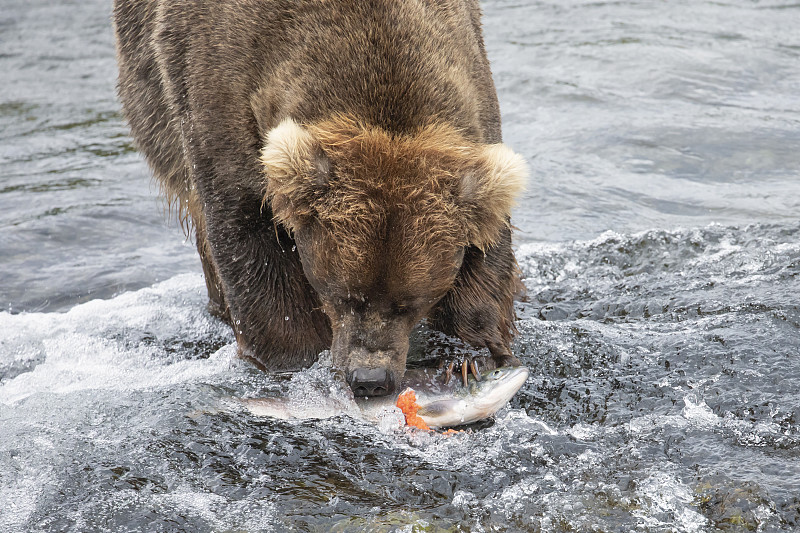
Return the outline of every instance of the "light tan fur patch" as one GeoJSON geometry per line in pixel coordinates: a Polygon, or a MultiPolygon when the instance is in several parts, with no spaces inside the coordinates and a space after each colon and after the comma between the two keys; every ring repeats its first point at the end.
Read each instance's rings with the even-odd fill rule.
{"type": "Polygon", "coordinates": [[[389,213],[401,207],[426,224],[414,224],[417,235],[406,235],[410,240],[417,243],[428,241],[433,237],[462,245],[473,244],[482,249],[489,247],[496,241],[502,228],[506,226],[514,200],[524,186],[527,174],[524,160],[503,144],[483,145],[469,141],[455,129],[445,124],[430,124],[411,134],[399,135],[362,123],[348,116],[342,115],[304,127],[287,118],[268,133],[261,157],[266,176],[266,201],[271,201],[275,218],[292,230],[296,230],[306,216],[314,216],[326,226],[336,226],[337,239],[354,239],[351,246],[339,243],[355,254],[356,242],[361,246],[365,242],[356,235],[379,226],[389,213]],[[329,158],[332,169],[331,175],[320,176],[319,157],[329,158]]]}

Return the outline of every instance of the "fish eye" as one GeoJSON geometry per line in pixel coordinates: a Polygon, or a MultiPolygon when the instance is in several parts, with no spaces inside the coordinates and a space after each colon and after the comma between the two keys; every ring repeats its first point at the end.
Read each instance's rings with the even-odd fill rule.
{"type": "Polygon", "coordinates": [[[495,378],[499,377],[500,373],[501,373],[500,370],[494,370],[493,374],[492,372],[492,377],[495,378]]]}

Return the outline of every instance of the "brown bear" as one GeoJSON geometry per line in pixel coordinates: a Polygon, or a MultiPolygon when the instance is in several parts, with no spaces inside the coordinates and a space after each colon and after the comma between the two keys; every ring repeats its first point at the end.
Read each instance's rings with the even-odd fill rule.
{"type": "Polygon", "coordinates": [[[393,392],[404,374],[410,331],[425,316],[434,327],[478,347],[487,347],[495,364],[519,363],[509,350],[514,328],[513,295],[521,287],[511,246],[510,209],[525,180],[525,162],[501,143],[499,107],[484,47],[478,0],[115,0],[114,16],[119,67],[119,94],[137,146],[145,156],[170,201],[177,203],[182,220],[194,227],[210,300],[208,309],[232,323],[241,355],[265,369],[286,370],[309,366],[323,349],[331,348],[333,365],[342,371],[356,395],[378,395],[393,392]]]}

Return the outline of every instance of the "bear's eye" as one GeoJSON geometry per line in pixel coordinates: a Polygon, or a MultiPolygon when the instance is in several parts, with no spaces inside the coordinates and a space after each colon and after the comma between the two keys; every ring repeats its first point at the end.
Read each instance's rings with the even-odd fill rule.
{"type": "Polygon", "coordinates": [[[345,299],[341,297],[338,301],[339,308],[344,308],[348,309],[352,312],[363,313],[369,305],[364,298],[354,297],[351,296],[345,299]]]}
{"type": "Polygon", "coordinates": [[[391,305],[391,312],[393,316],[398,316],[398,317],[407,315],[410,311],[409,307],[403,304],[395,303],[391,305]]]}

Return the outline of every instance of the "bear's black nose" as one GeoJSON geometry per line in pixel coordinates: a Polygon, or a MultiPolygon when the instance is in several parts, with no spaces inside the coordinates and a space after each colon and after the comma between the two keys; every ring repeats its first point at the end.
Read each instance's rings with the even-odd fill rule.
{"type": "Polygon", "coordinates": [[[350,375],[348,381],[351,388],[355,396],[359,397],[380,396],[384,396],[390,393],[393,389],[393,383],[389,372],[383,368],[356,368],[350,375]]]}

